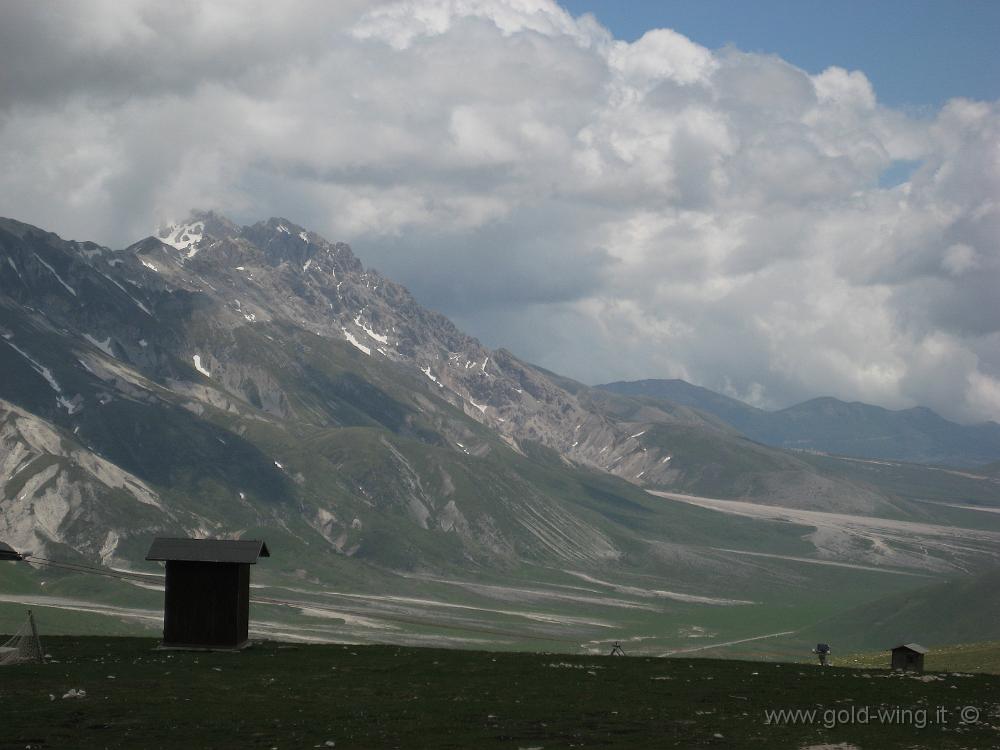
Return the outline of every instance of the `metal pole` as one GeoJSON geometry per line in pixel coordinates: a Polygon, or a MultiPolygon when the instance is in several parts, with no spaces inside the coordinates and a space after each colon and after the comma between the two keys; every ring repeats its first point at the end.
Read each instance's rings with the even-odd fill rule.
{"type": "Polygon", "coordinates": [[[36,625],[31,610],[28,610],[28,617],[36,650],[37,650],[37,656],[39,663],[44,664],[44,654],[41,645],[36,625]]]}

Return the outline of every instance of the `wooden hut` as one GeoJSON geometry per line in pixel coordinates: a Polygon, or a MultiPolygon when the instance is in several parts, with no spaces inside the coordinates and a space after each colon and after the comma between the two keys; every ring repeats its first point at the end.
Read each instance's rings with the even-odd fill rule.
{"type": "Polygon", "coordinates": [[[264,541],[175,538],[155,538],[145,560],[166,562],[163,648],[236,649],[244,647],[248,641],[249,609],[249,566],[256,563],[259,557],[270,557],[269,551],[264,541]]]}
{"type": "Polygon", "coordinates": [[[922,672],[924,668],[924,656],[929,650],[917,643],[910,643],[896,646],[891,651],[891,668],[894,670],[922,672]]]}

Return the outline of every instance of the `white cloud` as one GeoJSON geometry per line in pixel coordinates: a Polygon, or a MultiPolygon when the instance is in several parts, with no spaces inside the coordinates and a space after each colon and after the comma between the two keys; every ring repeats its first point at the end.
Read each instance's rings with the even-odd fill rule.
{"type": "Polygon", "coordinates": [[[652,30],[633,43],[616,40],[591,17],[576,19],[550,0],[407,0],[400,2],[133,2],[65,2],[6,6],[0,36],[0,91],[0,202],[5,213],[73,237],[123,245],[194,206],[215,207],[243,221],[281,214],[355,246],[361,257],[411,287],[424,302],[452,315],[473,333],[577,378],[682,377],[775,406],[822,393],[899,407],[923,403],[961,420],[1000,419],[1000,104],[955,100],[926,119],[882,107],[865,73],[835,67],[813,76],[774,56],[705,48],[671,30],[652,30]],[[879,177],[901,161],[919,165],[903,184],[880,189],[879,177]]]}
{"type": "Polygon", "coordinates": [[[979,260],[978,255],[974,248],[964,243],[957,243],[948,247],[941,262],[942,268],[950,274],[954,276],[960,276],[970,271],[979,267],[979,260]]]}
{"type": "Polygon", "coordinates": [[[655,29],[647,32],[634,43],[615,42],[608,51],[607,60],[611,69],[620,75],[625,86],[636,91],[636,94],[644,93],[661,81],[672,81],[685,85],[707,81],[709,75],[719,66],[711,52],[670,29],[655,29]]]}
{"type": "Polygon", "coordinates": [[[605,30],[586,19],[574,20],[571,15],[550,0],[407,0],[387,3],[365,14],[350,30],[354,38],[380,40],[399,50],[405,50],[421,38],[447,35],[454,30],[456,25],[469,20],[487,22],[505,36],[523,32],[533,32],[547,37],[567,36],[586,46],[609,39],[605,30]]]}
{"type": "Polygon", "coordinates": [[[875,93],[869,81],[861,71],[848,71],[842,68],[834,66],[829,68],[822,73],[813,77],[813,81],[819,101],[837,107],[841,107],[848,111],[852,110],[869,111],[874,109],[876,105],[875,93]]]}

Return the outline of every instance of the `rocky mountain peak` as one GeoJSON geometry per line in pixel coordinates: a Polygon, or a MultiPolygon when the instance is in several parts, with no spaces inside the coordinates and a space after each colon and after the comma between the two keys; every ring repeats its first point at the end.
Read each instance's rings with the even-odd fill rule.
{"type": "Polygon", "coordinates": [[[363,267],[346,243],[331,243],[319,234],[307,230],[283,217],[273,217],[265,221],[261,221],[241,229],[240,236],[264,253],[267,263],[276,266],[286,262],[293,266],[308,270],[305,266],[314,260],[329,264],[335,272],[362,273],[363,267]]]}
{"type": "MultiPolygon", "coordinates": [[[[143,268],[135,268],[152,286],[162,283],[197,294],[201,305],[215,306],[214,319],[223,331],[235,325],[257,326],[272,321],[291,322],[325,338],[339,339],[374,362],[415,371],[426,389],[513,444],[526,440],[552,447],[567,460],[650,481],[670,470],[658,447],[644,447],[635,436],[642,433],[642,425],[612,425],[592,412],[581,385],[520,361],[507,350],[492,351],[454,326],[447,318],[421,306],[403,287],[362,266],[347,244],[331,242],[281,216],[239,228],[237,235],[218,240],[211,223],[226,221],[216,215],[194,212],[185,225],[178,225],[160,239],[173,247],[158,244],[137,258],[143,268]]],[[[218,353],[209,367],[205,351],[198,351],[203,365],[235,397],[241,396],[248,374],[227,376],[226,357],[218,353]]],[[[274,388],[269,401],[282,404],[285,395],[274,388]]]]}
{"type": "Polygon", "coordinates": [[[193,221],[202,222],[205,235],[220,239],[228,238],[237,236],[240,230],[239,226],[223,215],[213,210],[203,210],[193,209],[190,214],[189,221],[193,221]]]}
{"type": "Polygon", "coordinates": [[[184,258],[194,258],[208,239],[217,240],[231,239],[239,235],[240,228],[227,218],[212,210],[202,210],[194,209],[184,221],[163,224],[154,235],[161,242],[174,248],[181,253],[184,258]]]}
{"type": "Polygon", "coordinates": [[[266,221],[262,221],[243,228],[241,234],[244,238],[263,251],[269,263],[273,265],[279,265],[286,261],[294,265],[302,266],[315,256],[322,246],[314,240],[329,244],[317,236],[310,240],[310,235],[305,229],[282,217],[272,217],[266,221]]]}

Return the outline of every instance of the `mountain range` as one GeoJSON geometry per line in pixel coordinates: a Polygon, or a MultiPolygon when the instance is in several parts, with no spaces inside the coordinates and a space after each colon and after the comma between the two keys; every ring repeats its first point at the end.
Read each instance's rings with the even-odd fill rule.
{"type": "Polygon", "coordinates": [[[1000,424],[990,421],[968,426],[954,423],[923,407],[895,411],[859,402],[846,402],[830,397],[820,397],[776,411],[768,411],[682,380],[673,379],[608,383],[596,387],[621,395],[651,398],[689,407],[717,417],[751,439],[771,446],[795,450],[815,451],[863,458],[970,467],[996,462],[1000,452],[1000,424]]]}
{"type": "Polygon", "coordinates": [[[274,557],[256,570],[260,633],[302,638],[513,645],[564,642],[600,651],[603,637],[626,632],[661,650],[706,633],[720,639],[810,622],[934,576],[958,574],[995,560],[1000,533],[989,513],[957,510],[952,506],[1000,507],[1000,488],[994,478],[914,466],[861,465],[773,447],[704,403],[591,388],[523,361],[506,349],[491,350],[415,300],[404,287],[363,266],[351,249],[279,217],[242,227],[213,212],[197,212],[121,250],[68,239],[12,219],[0,219],[0,540],[37,556],[148,576],[100,583],[63,571],[4,567],[0,575],[0,622],[7,602],[73,612],[65,627],[106,629],[108,617],[147,628],[156,619],[158,570],[142,561],[153,535],[265,537],[274,557]],[[847,586],[843,600],[814,603],[808,595],[818,584],[847,586]],[[691,504],[691,495],[739,502],[734,505],[691,504]],[[833,518],[894,519],[888,533],[882,520],[834,522],[833,518]]]}

